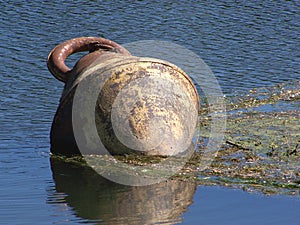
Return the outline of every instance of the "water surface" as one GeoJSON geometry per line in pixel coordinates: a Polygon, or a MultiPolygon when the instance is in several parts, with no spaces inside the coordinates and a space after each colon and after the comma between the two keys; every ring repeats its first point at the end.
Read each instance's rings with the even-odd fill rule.
{"type": "MultiPolygon", "coordinates": [[[[59,43],[71,38],[83,36],[103,36],[122,44],[134,41],[154,39],[169,41],[179,44],[195,52],[209,65],[218,79],[224,93],[229,95],[234,91],[239,91],[276,84],[299,78],[300,64],[299,49],[300,17],[298,1],[286,1],[266,2],[245,1],[238,3],[231,1],[162,1],[76,1],[1,1],[0,28],[0,55],[1,63],[0,102],[1,106],[0,117],[0,224],[72,224],[89,222],[93,223],[112,219],[116,210],[123,211],[123,201],[118,202],[114,208],[98,184],[92,184],[85,193],[79,188],[72,189],[78,184],[70,182],[71,190],[60,184],[52,172],[49,153],[49,131],[62,89],[63,84],[53,78],[47,70],[45,61],[50,50],[59,43]],[[94,206],[106,208],[103,214],[97,212],[94,206]],[[101,201],[101,196],[105,196],[107,208],[101,201]]],[[[293,198],[285,196],[269,197],[259,194],[248,194],[239,190],[223,189],[199,186],[194,196],[192,191],[187,191],[188,199],[180,209],[180,213],[164,217],[152,222],[161,222],[168,220],[193,224],[298,224],[300,206],[298,197],[293,198]]],[[[143,216],[150,214],[141,214],[140,218],[128,217],[128,225],[142,221],[143,216]]],[[[129,201],[124,188],[116,187],[113,193],[125,193],[124,201],[129,201]]],[[[156,197],[153,193],[146,200],[150,202],[156,197]]],[[[115,185],[110,183],[105,186],[106,190],[115,185]]],[[[133,206],[146,199],[133,201],[133,206]]],[[[173,202],[166,209],[178,206],[173,202]]],[[[166,202],[172,198],[166,194],[166,202]]]]}

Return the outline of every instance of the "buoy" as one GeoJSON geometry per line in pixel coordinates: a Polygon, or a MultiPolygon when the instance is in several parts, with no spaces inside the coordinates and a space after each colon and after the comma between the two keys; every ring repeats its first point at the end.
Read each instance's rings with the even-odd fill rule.
{"type": "Polygon", "coordinates": [[[92,154],[104,154],[108,152],[113,155],[136,154],[170,156],[185,152],[191,145],[197,124],[199,105],[199,96],[193,82],[185,72],[175,65],[159,59],[133,56],[124,47],[107,39],[91,37],[81,37],[64,42],[53,49],[49,54],[47,64],[50,72],[59,80],[66,83],[52,125],[50,138],[51,144],[51,153],[65,155],[92,154]],[[84,51],[90,51],[79,60],[71,70],[65,64],[66,58],[71,54],[84,51]]]}

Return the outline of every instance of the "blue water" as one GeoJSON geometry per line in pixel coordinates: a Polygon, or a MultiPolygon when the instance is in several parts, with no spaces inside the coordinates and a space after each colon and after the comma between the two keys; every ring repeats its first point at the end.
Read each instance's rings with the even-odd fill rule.
{"type": "MultiPolygon", "coordinates": [[[[127,193],[120,186],[110,193],[111,184],[105,184],[105,194],[98,184],[91,184],[88,189],[68,189],[72,182],[62,187],[53,176],[49,153],[49,133],[52,120],[64,85],[51,76],[46,67],[46,59],[49,52],[54,46],[67,39],[83,36],[103,36],[122,44],[134,41],[154,39],[174,42],[195,52],[209,65],[218,79],[224,93],[272,85],[299,78],[300,64],[299,41],[300,25],[300,5],[298,1],[245,1],[238,3],[234,1],[152,1],[31,1],[0,1],[0,61],[1,80],[0,85],[0,183],[0,224],[72,224],[90,222],[98,222],[103,218],[109,221],[117,209],[122,211],[122,202],[114,207],[108,201],[106,211],[94,215],[89,213],[102,201],[92,203],[92,199],[102,199],[98,196],[113,196],[117,193],[127,193]],[[84,190],[92,194],[80,197],[84,190]]],[[[189,224],[299,224],[300,216],[299,212],[300,204],[298,197],[293,198],[285,196],[270,197],[259,194],[247,194],[240,190],[222,189],[211,187],[198,187],[195,194],[178,215],[169,218],[189,224]],[[211,215],[207,220],[200,215],[211,215]]],[[[141,224],[142,218],[128,217],[128,224],[141,224]]],[[[131,204],[140,204],[134,200],[131,204]]],[[[152,196],[145,200],[151,201],[152,196]]]]}
{"type": "Polygon", "coordinates": [[[274,196],[276,197],[265,197],[256,194],[243,192],[239,190],[233,190],[217,187],[198,187],[198,189],[194,196],[196,202],[190,207],[188,212],[183,215],[184,219],[183,224],[199,224],[211,225],[215,224],[230,225],[238,225],[242,224],[245,225],[262,224],[266,225],[283,224],[299,224],[300,202],[299,198],[294,199],[290,197],[274,196]]]}

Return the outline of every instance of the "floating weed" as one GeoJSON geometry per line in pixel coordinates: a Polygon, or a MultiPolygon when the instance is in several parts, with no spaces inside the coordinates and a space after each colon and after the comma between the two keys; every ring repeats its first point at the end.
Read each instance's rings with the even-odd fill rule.
{"type": "MultiPolygon", "coordinates": [[[[239,186],[246,190],[256,190],[260,189],[262,192],[270,194],[277,193],[299,194],[300,188],[300,148],[300,81],[293,81],[272,87],[251,90],[243,95],[238,95],[227,97],[227,128],[225,136],[225,142],[214,161],[209,169],[198,172],[199,183],[213,182],[228,186],[239,186]]],[[[200,121],[200,134],[202,138],[209,138],[211,123],[210,118],[208,114],[202,113],[200,121]]],[[[195,153],[199,155],[187,166],[192,166],[193,161],[201,161],[200,153],[195,153]]],[[[198,164],[195,162],[195,169],[198,164]]],[[[203,112],[208,111],[203,109],[203,112]]]]}

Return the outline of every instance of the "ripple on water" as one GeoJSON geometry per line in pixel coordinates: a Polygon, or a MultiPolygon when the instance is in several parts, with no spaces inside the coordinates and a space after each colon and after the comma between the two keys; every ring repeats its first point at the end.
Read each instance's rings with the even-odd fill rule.
{"type": "MultiPolygon", "coordinates": [[[[196,1],[122,1],[116,2],[80,1],[50,1],[44,2],[36,1],[18,0],[13,3],[1,1],[0,27],[1,31],[0,40],[1,77],[0,88],[0,200],[0,212],[1,224],[31,224],[37,221],[48,223],[73,224],[87,221],[75,216],[73,210],[64,200],[65,194],[56,191],[49,164],[49,132],[63,86],[63,84],[54,79],[47,70],[46,58],[50,50],[60,42],[76,37],[85,36],[104,36],[122,44],[133,41],[155,39],[174,42],[190,49],[203,58],[215,74],[225,94],[257,87],[269,86],[293,79],[299,79],[300,64],[299,49],[300,17],[298,1],[257,2],[253,1],[244,1],[238,4],[221,1],[202,2],[196,1]],[[57,200],[57,204],[46,204],[50,195],[48,190],[55,196],[49,202],[57,200]]],[[[275,215],[284,218],[285,209],[275,215]]],[[[188,219],[199,214],[192,211],[193,215],[185,214],[188,219]]],[[[262,219],[267,220],[270,215],[266,214],[262,219]]],[[[217,212],[213,206],[211,212],[217,212]]],[[[202,202],[195,198],[196,203],[202,202]]],[[[84,209],[88,211],[88,205],[84,209]]]]}

